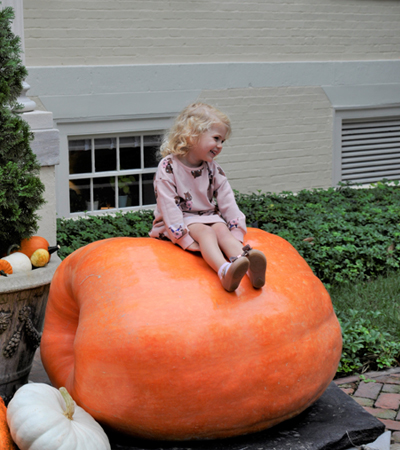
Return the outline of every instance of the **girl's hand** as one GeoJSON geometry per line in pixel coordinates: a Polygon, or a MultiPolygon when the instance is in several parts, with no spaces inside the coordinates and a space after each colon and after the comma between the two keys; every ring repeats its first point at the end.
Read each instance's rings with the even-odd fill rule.
{"type": "Polygon", "coordinates": [[[187,247],[186,250],[191,251],[200,251],[200,249],[199,245],[196,241],[194,242],[187,247]]]}

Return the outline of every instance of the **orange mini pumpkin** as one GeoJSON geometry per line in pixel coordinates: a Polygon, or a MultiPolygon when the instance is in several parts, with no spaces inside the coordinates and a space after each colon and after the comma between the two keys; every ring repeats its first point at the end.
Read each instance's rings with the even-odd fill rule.
{"type": "Polygon", "coordinates": [[[327,291],[295,249],[284,239],[259,230],[249,229],[245,242],[265,252],[268,262],[266,285],[260,290],[253,289],[247,276],[235,292],[229,293],[223,289],[215,273],[198,254],[186,252],[169,242],[147,238],[116,238],[95,242],[76,251],[61,263],[53,277],[46,313],[41,349],[43,363],[53,385],[66,387],[78,404],[104,425],[138,437],[173,440],[228,437],[262,430],[297,415],[320,397],[334,377],[341,354],[341,331],[327,291]]]}
{"type": "Polygon", "coordinates": [[[2,259],[0,259],[0,274],[4,276],[6,276],[13,273],[12,265],[6,260],[2,259]]]}
{"type": "Polygon", "coordinates": [[[0,450],[16,450],[16,447],[12,439],[7,421],[7,409],[3,400],[0,396],[0,450]]]}
{"type": "Polygon", "coordinates": [[[36,250],[41,249],[45,249],[47,250],[49,246],[49,242],[44,238],[40,236],[33,236],[29,238],[27,238],[22,240],[20,245],[19,252],[23,253],[30,258],[36,250]]]}

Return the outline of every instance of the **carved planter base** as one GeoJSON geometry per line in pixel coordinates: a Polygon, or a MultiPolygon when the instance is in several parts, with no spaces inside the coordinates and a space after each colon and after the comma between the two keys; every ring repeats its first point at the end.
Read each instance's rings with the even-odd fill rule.
{"type": "Polygon", "coordinates": [[[60,260],[57,255],[53,255],[49,264],[44,268],[37,269],[23,274],[17,274],[6,277],[0,276],[0,395],[7,404],[17,389],[27,382],[32,366],[35,351],[39,346],[44,323],[44,317],[51,280],[60,260]]]}

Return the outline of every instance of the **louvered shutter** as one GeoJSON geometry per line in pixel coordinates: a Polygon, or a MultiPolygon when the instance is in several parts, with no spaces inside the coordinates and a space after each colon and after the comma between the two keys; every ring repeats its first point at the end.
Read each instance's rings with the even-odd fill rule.
{"type": "Polygon", "coordinates": [[[352,181],[358,183],[369,183],[378,181],[384,178],[392,180],[400,180],[400,117],[391,118],[356,120],[343,120],[342,125],[341,148],[342,146],[341,161],[341,177],[342,181],[352,181]]]}

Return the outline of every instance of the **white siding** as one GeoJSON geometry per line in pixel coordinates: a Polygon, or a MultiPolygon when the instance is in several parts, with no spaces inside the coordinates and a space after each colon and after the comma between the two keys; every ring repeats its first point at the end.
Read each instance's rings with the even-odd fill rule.
{"type": "Polygon", "coordinates": [[[277,192],[284,190],[298,191],[302,189],[308,189],[322,187],[326,188],[332,185],[332,129],[333,113],[328,100],[321,88],[306,87],[300,88],[288,88],[233,89],[221,91],[204,91],[199,99],[210,103],[227,113],[232,121],[233,135],[225,145],[219,161],[226,172],[233,187],[241,192],[254,192],[258,190],[277,192]]]}
{"type": "Polygon", "coordinates": [[[391,0],[342,0],[286,0],[260,0],[256,1],[230,0],[175,0],[111,1],[29,0],[24,3],[26,66],[140,64],[157,63],[247,61],[312,61],[398,59],[400,42],[400,2],[391,0]]]}

